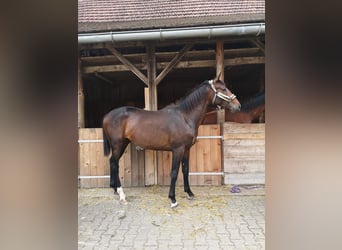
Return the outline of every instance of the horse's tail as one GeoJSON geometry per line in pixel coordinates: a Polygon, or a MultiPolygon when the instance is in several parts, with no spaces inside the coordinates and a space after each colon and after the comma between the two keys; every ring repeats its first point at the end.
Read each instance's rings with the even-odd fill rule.
{"type": "Polygon", "coordinates": [[[110,151],[110,144],[108,139],[103,129],[103,139],[104,151],[104,155],[107,156],[109,155],[110,151]]]}

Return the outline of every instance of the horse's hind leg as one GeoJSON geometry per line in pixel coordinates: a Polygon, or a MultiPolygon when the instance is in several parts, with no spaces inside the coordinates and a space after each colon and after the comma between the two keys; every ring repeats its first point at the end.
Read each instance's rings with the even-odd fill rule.
{"type": "Polygon", "coordinates": [[[182,170],[184,182],[184,190],[188,195],[188,199],[192,199],[194,198],[194,194],[192,192],[190,188],[189,181],[189,155],[190,149],[185,151],[182,161],[182,170]]]}
{"type": "Polygon", "coordinates": [[[120,197],[120,201],[126,202],[126,198],[121,185],[119,174],[119,160],[124,152],[129,142],[130,141],[126,140],[120,143],[116,143],[112,151],[112,155],[110,159],[110,186],[114,188],[114,192],[118,193],[120,197]]]}
{"type": "Polygon", "coordinates": [[[113,188],[115,193],[117,192],[117,185],[118,187],[116,175],[114,172],[114,171],[119,168],[116,166],[117,162],[117,161],[113,155],[110,158],[110,187],[112,187],[113,188]]]}
{"type": "Polygon", "coordinates": [[[171,178],[170,189],[169,193],[169,197],[171,200],[171,208],[173,208],[177,206],[178,204],[175,197],[175,187],[179,170],[180,162],[180,161],[182,158],[184,153],[184,149],[177,149],[179,150],[174,150],[172,153],[172,161],[171,178]]]}

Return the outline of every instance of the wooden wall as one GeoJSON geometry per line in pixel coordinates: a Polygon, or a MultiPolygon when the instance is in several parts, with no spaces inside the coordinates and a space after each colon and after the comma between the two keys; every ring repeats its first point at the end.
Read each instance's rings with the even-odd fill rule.
{"type": "Polygon", "coordinates": [[[265,184],[265,124],[242,124],[229,122],[223,124],[223,128],[224,140],[223,144],[224,180],[224,184],[265,184]]]}
{"type": "MultiPolygon", "coordinates": [[[[190,185],[211,185],[234,184],[265,184],[265,124],[243,124],[228,122],[222,124],[222,131],[219,125],[201,125],[199,129],[199,137],[190,152],[190,185]],[[223,135],[223,142],[221,138],[201,138],[201,136],[218,136],[223,135]]],[[[146,173],[145,166],[145,151],[138,151],[135,146],[130,144],[127,148],[123,156],[120,160],[120,173],[121,182],[124,187],[144,186],[146,184],[170,185],[171,152],[161,151],[157,151],[157,183],[154,183],[155,178],[153,173],[146,173]]],[[[103,157],[102,128],[79,129],[79,176],[109,176],[109,157],[103,157]],[[100,140],[91,142],[81,140],[100,140]]],[[[97,187],[109,187],[109,177],[104,178],[93,178],[89,179],[81,178],[79,186],[84,188],[97,187]]],[[[177,185],[183,185],[183,178],[180,166],[177,185]]],[[[148,167],[151,172],[154,168],[148,167]]]]}
{"type": "MultiPolygon", "coordinates": [[[[216,125],[203,125],[199,127],[197,142],[193,145],[190,151],[190,185],[222,185],[222,166],[221,151],[222,147],[220,138],[201,138],[201,136],[220,136],[221,132],[220,125],[214,124],[216,125]]],[[[158,185],[170,185],[170,176],[172,156],[171,152],[159,151],[157,156],[158,162],[158,185]]],[[[183,178],[181,166],[180,168],[177,180],[177,185],[183,185],[183,178]]]]}
{"type": "MultiPolygon", "coordinates": [[[[79,175],[80,177],[79,186],[83,188],[100,187],[109,187],[109,158],[103,155],[102,128],[83,128],[79,130],[79,175]],[[106,178],[84,178],[84,176],[100,176],[106,178]]],[[[199,138],[196,143],[191,149],[190,154],[190,185],[222,185],[222,166],[221,151],[222,147],[220,138],[199,138]]],[[[119,164],[120,166],[119,173],[123,187],[145,186],[147,180],[149,185],[154,180],[154,176],[146,176],[145,165],[145,151],[138,151],[134,145],[130,144],[120,160],[119,164]]],[[[162,151],[158,151],[157,156],[158,167],[157,176],[157,184],[162,185],[170,185],[171,156],[171,152],[162,151]]],[[[199,136],[220,136],[221,132],[219,125],[204,125],[199,127],[199,136]]],[[[183,180],[182,171],[180,166],[179,177],[177,181],[177,185],[183,185],[183,180]]]]}

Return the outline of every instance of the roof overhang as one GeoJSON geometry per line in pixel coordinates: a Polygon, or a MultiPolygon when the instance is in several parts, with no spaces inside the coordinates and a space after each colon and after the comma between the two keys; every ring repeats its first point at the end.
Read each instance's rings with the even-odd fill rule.
{"type": "Polygon", "coordinates": [[[208,39],[224,37],[258,36],[265,34],[265,22],[259,22],[257,23],[250,23],[225,25],[211,26],[187,27],[179,28],[157,29],[144,30],[126,31],[122,31],[116,32],[112,31],[96,33],[84,33],[78,34],[78,44],[87,44],[111,42],[113,43],[135,41],[163,41],[181,39],[195,39],[206,38],[208,39]]]}

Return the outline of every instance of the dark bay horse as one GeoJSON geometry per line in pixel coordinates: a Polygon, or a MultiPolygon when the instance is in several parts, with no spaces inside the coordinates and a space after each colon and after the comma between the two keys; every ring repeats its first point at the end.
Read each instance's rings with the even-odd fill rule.
{"type": "MultiPolygon", "coordinates": [[[[226,109],[225,112],[225,121],[228,122],[246,123],[250,123],[254,122],[258,120],[265,110],[265,98],[264,94],[260,94],[248,101],[249,102],[242,103],[241,107],[241,111],[233,113],[226,109]]],[[[215,110],[216,111],[211,111],[205,114],[205,116],[202,122],[202,124],[217,124],[217,111],[215,110]]]]}
{"type": "Polygon", "coordinates": [[[118,108],[111,111],[104,116],[103,121],[104,154],[108,156],[111,149],[112,153],[110,160],[110,186],[114,188],[114,192],[119,192],[120,200],[125,202],[125,195],[121,186],[119,175],[119,160],[128,144],[131,142],[141,148],[155,150],[172,151],[171,183],[168,197],[171,199],[171,207],[178,206],[175,195],[175,186],[181,162],[184,181],[184,190],[190,199],[195,196],[190,189],[188,177],[189,175],[189,157],[190,147],[195,143],[199,126],[203,119],[208,106],[219,106],[223,108],[228,108],[232,113],[240,110],[241,106],[235,95],[228,89],[223,81],[215,79],[205,81],[198,86],[187,96],[175,103],[157,111],[149,111],[127,106],[118,108]]]}

